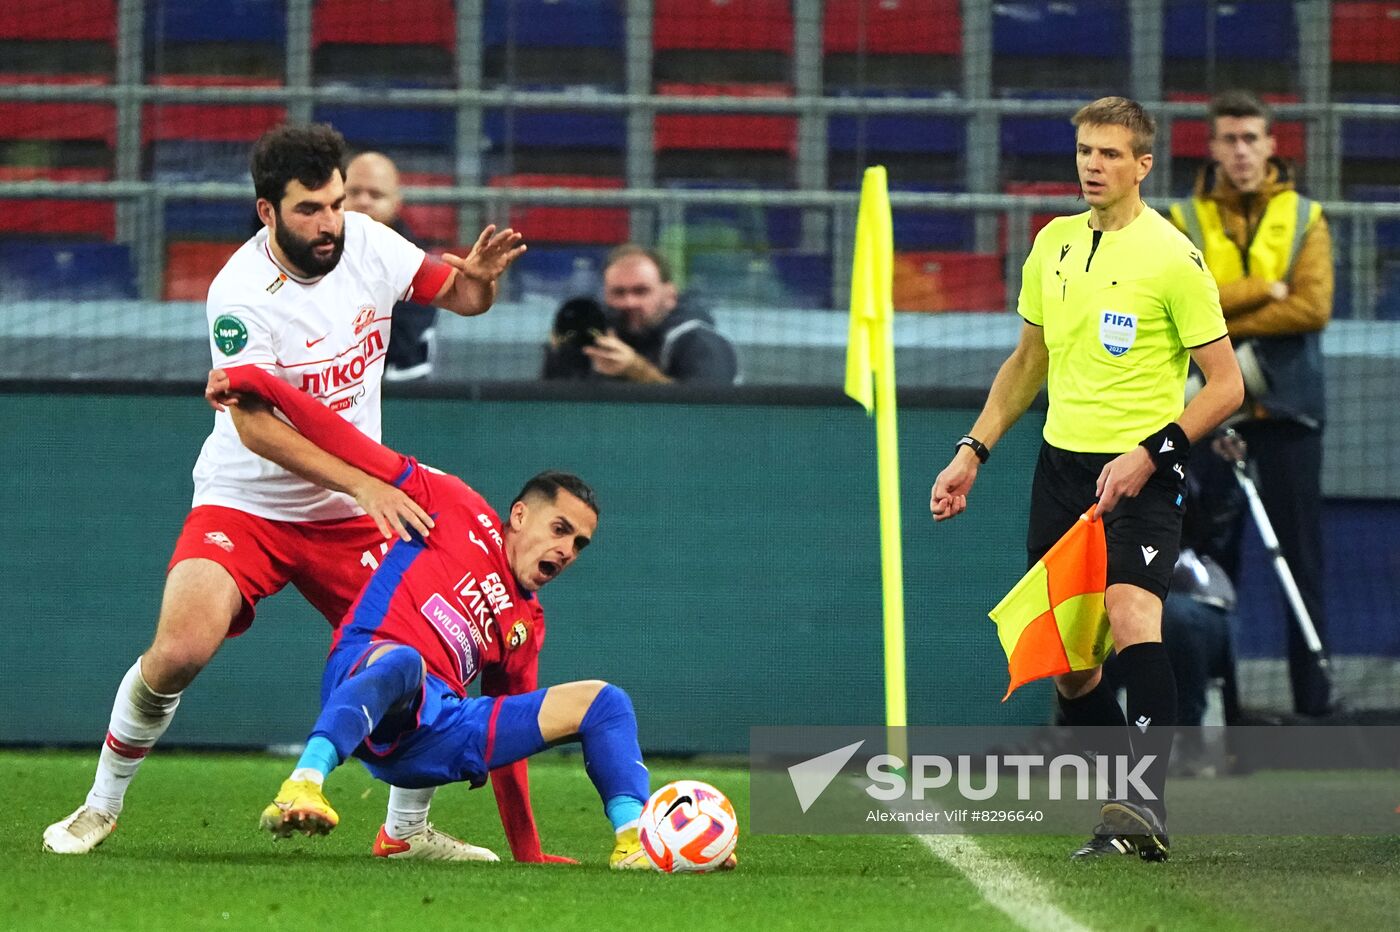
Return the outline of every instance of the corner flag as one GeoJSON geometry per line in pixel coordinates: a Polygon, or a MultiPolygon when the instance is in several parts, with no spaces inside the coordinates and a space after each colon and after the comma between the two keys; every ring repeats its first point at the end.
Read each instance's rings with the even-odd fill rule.
{"type": "Polygon", "coordinates": [[[1105,662],[1112,646],[1104,601],[1107,555],[1103,521],[1086,513],[1023,577],[990,613],[1008,660],[1010,682],[1003,703],[1018,687],[1038,678],[1092,668],[1105,662]]]}
{"type": "Polygon", "coordinates": [[[904,616],[893,334],[893,237],[886,169],[878,166],[865,169],[857,219],[852,277],[845,392],[876,417],[878,493],[880,524],[887,727],[902,728],[907,722],[904,616]]]}

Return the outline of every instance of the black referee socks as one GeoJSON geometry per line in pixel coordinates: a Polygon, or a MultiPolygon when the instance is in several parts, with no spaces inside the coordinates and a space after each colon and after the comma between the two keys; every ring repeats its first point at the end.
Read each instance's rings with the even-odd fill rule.
{"type": "Polygon", "coordinates": [[[1168,653],[1161,642],[1142,642],[1119,650],[1117,657],[1120,679],[1126,688],[1128,728],[1134,753],[1138,756],[1153,755],[1156,759],[1145,771],[1144,780],[1159,801],[1147,803],[1162,816],[1165,812],[1164,793],[1167,770],[1177,718],[1177,694],[1175,681],[1168,653]]]}

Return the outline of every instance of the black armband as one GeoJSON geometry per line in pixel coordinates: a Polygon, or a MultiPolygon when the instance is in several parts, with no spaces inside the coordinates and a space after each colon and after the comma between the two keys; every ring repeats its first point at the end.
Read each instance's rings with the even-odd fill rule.
{"type": "Polygon", "coordinates": [[[1185,464],[1190,448],[1190,443],[1184,431],[1178,423],[1173,421],[1141,441],[1139,445],[1145,448],[1151,457],[1158,472],[1170,471],[1176,466],[1185,464]]]}
{"type": "Polygon", "coordinates": [[[985,445],[975,438],[969,435],[964,435],[955,445],[955,455],[959,448],[966,446],[970,447],[976,456],[980,463],[985,464],[989,457],[989,450],[985,445]]]}

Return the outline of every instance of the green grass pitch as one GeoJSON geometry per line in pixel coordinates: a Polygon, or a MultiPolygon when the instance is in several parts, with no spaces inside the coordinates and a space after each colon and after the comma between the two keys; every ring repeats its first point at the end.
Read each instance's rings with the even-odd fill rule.
{"type": "MultiPolygon", "coordinates": [[[[1362,930],[1394,928],[1400,911],[1400,837],[1332,838],[1177,838],[1171,863],[1151,866],[1128,858],[1072,865],[1065,856],[1079,837],[984,837],[953,843],[972,846],[992,868],[980,886],[913,836],[787,837],[740,835],[740,869],[729,875],[675,876],[607,871],[610,832],[577,757],[548,756],[532,765],[532,794],[546,850],[578,858],[580,866],[389,863],[368,855],[386,801],[386,789],[353,763],[332,775],[327,792],[343,819],[331,837],[275,841],[258,833],[256,818],[290,768],[289,759],[261,755],[156,753],[132,788],[119,830],[90,856],[60,857],[41,853],[40,832],[80,802],[90,782],[94,753],[6,751],[0,754],[7,799],[0,822],[9,844],[0,867],[0,930],[317,929],[717,929],[800,930],[1005,929],[1046,927],[1045,914],[984,891],[1000,870],[1015,870],[1029,898],[1049,905],[1074,928],[1126,930],[1362,930]]],[[[432,809],[436,825],[505,853],[491,792],[452,785],[440,791],[432,809]]],[[[746,823],[748,786],[744,770],[658,760],[652,767],[654,784],[686,776],[706,780],[728,792],[746,823]]]]}

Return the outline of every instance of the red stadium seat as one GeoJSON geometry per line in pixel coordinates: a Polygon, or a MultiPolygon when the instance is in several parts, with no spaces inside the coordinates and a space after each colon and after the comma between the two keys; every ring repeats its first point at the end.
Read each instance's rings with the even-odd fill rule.
{"type": "Polygon", "coordinates": [[[0,165],[0,182],[43,180],[65,182],[98,182],[111,180],[112,174],[111,169],[104,167],[60,167],[0,165]]]}
{"type": "Polygon", "coordinates": [[[27,2],[7,3],[4,11],[0,16],[0,41],[16,40],[27,41],[89,41],[114,43],[116,38],[117,0],[46,0],[46,2],[27,2]]]}
{"type": "MultiPolygon", "coordinates": [[[[457,209],[454,204],[414,204],[406,202],[401,209],[401,215],[413,239],[423,245],[432,246],[454,247],[458,246],[457,209]]],[[[449,187],[454,183],[451,174],[420,172],[405,172],[400,175],[400,186],[425,187],[449,187]]]]}
{"type": "Polygon", "coordinates": [[[0,233],[10,234],[17,233],[41,235],[98,237],[108,240],[115,239],[115,209],[112,201],[88,201],[44,198],[40,199],[0,199],[0,233]]]}
{"type": "Polygon", "coordinates": [[[661,95],[672,96],[695,96],[699,97],[720,96],[762,98],[782,98],[794,96],[794,87],[789,83],[711,83],[659,82],[656,87],[656,92],[661,95]]]}
{"type": "Polygon", "coordinates": [[[1339,2],[1332,5],[1332,58],[1337,62],[1364,63],[1400,63],[1400,2],[1339,2]]]}
{"type": "Polygon", "coordinates": [[[106,104],[74,103],[0,103],[0,140],[102,141],[112,146],[115,142],[116,120],[115,108],[106,104]]]}
{"type": "Polygon", "coordinates": [[[955,252],[914,252],[895,254],[893,301],[896,310],[933,312],[952,311],[1001,311],[1005,309],[1005,294],[1002,261],[999,255],[955,252]]]}
{"type": "Polygon", "coordinates": [[[653,46],[658,50],[774,51],[791,54],[793,43],[793,22],[789,0],[656,0],[654,5],[653,46]]]}
{"type": "Polygon", "coordinates": [[[220,105],[165,104],[145,106],[142,126],[145,143],[160,140],[192,140],[230,142],[253,142],[266,131],[286,120],[286,108],[279,105],[220,105]]]}
{"type": "Polygon", "coordinates": [[[112,83],[112,75],[103,73],[63,74],[53,74],[37,72],[0,72],[0,85],[31,84],[54,85],[106,85],[112,83]]]}
{"type": "Polygon", "coordinates": [[[340,0],[317,0],[313,11],[312,43],[315,48],[327,43],[350,44],[436,46],[451,50],[456,45],[456,17],[452,0],[361,0],[351,3],[340,0]]]}
{"type": "MultiPolygon", "coordinates": [[[[1210,130],[1207,120],[1175,120],[1173,124],[1171,150],[1173,157],[1205,159],[1209,157],[1208,147],[1210,130]]],[[[1305,124],[1299,121],[1287,122],[1276,121],[1273,130],[1276,141],[1276,154],[1297,164],[1305,159],[1305,124]]],[[[1172,93],[1167,96],[1170,101],[1207,103],[1210,95],[1181,93],[1172,93]]],[[[1297,95],[1264,94],[1263,99],[1269,103],[1289,103],[1298,101],[1297,95]]]]}
{"type": "Polygon", "coordinates": [[[237,242],[172,242],[167,245],[165,275],[162,295],[164,300],[203,301],[207,298],[209,284],[228,260],[242,244],[237,242]]]}
{"type": "MultiPolygon", "coordinates": [[[[1075,182],[1043,182],[1011,182],[1004,185],[1003,191],[1008,194],[1032,196],[1075,196],[1079,194],[1079,186],[1075,182]]],[[[1059,214],[1053,212],[1032,214],[1029,239],[1025,245],[1027,249],[1037,233],[1059,214]]],[[[1006,250],[1005,233],[1003,225],[1001,248],[1006,250]]]]}
{"type": "Polygon", "coordinates": [[[827,53],[848,53],[961,55],[961,34],[960,0],[830,0],[825,4],[824,47],[827,53]]]}
{"type": "MultiPolygon", "coordinates": [[[[627,208],[610,207],[541,205],[513,207],[508,224],[524,234],[528,241],[561,244],[582,244],[615,245],[630,239],[630,220],[627,208]]],[[[530,174],[499,175],[490,181],[489,186],[501,188],[527,188],[622,189],[625,185],[623,179],[595,176],[530,174]]]]}
{"type": "Polygon", "coordinates": [[[790,155],[795,152],[798,119],[793,116],[741,114],[659,114],[655,120],[655,150],[716,150],[778,152],[790,155]]]}

